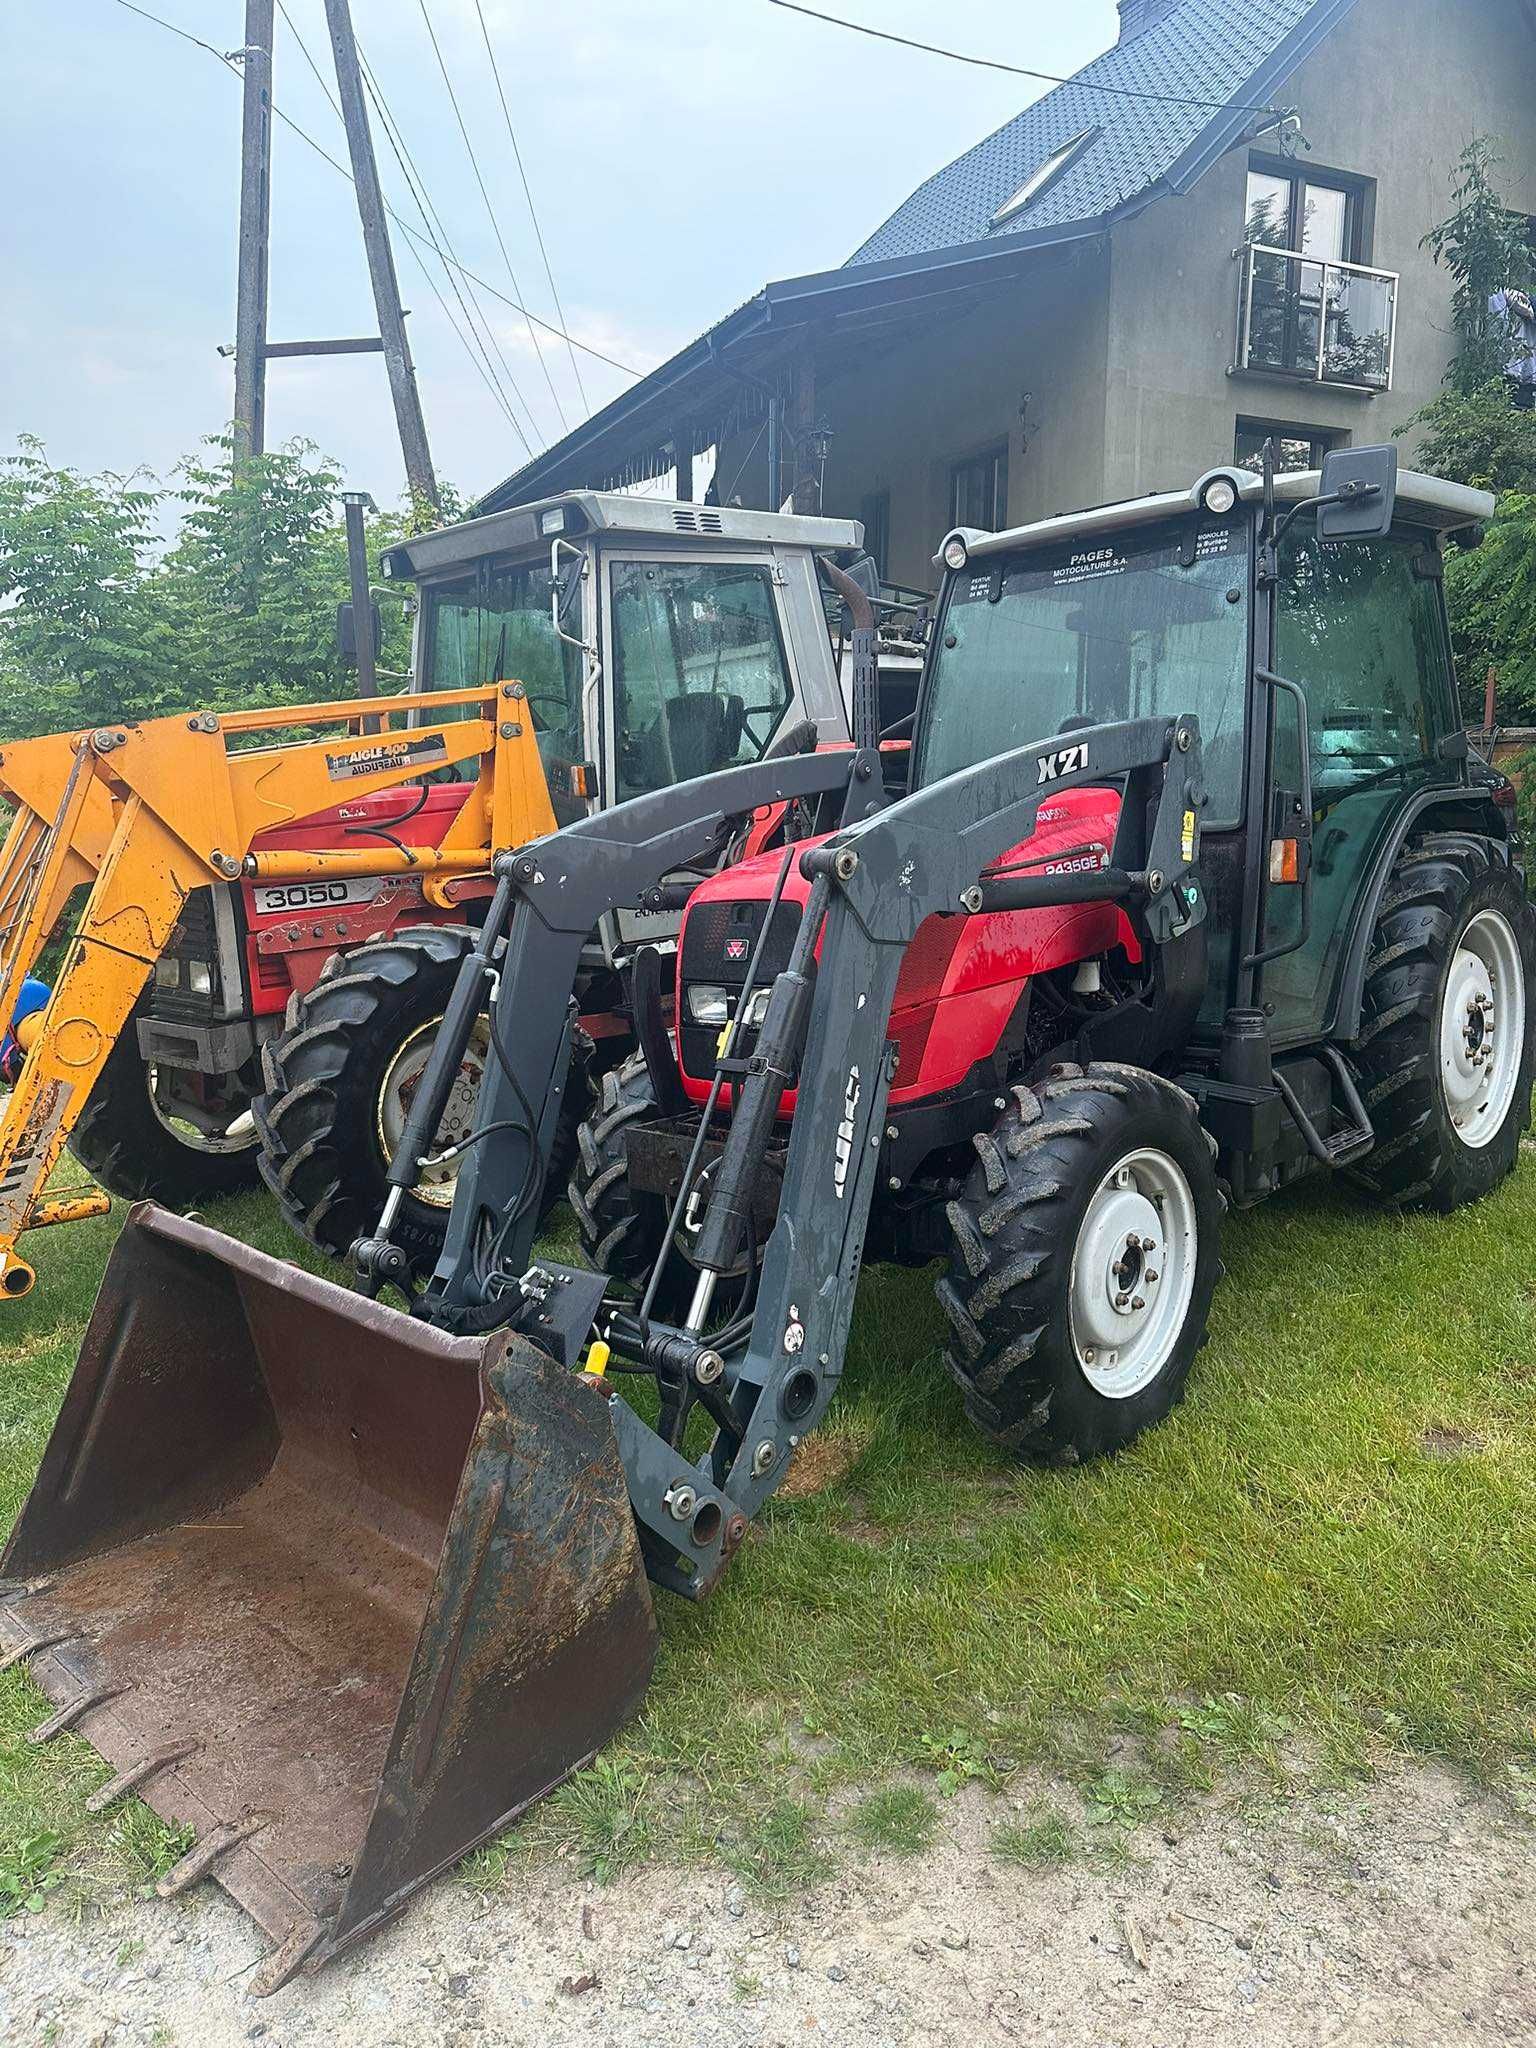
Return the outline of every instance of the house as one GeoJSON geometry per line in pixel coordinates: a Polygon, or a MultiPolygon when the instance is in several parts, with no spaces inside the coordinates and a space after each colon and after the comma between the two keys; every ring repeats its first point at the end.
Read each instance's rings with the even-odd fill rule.
{"type": "Polygon", "coordinates": [[[1117,45],[928,179],[835,271],[775,282],[486,496],[488,510],[574,485],[620,486],[677,469],[677,496],[689,500],[694,458],[713,446],[719,498],[863,518],[869,545],[891,580],[927,583],[936,542],[952,524],[994,528],[1076,507],[1181,485],[1215,462],[1249,459],[1272,434],[1288,466],[1310,466],[1330,446],[1384,440],[1439,390],[1452,346],[1451,279],[1420,244],[1449,210],[1452,165],[1475,134],[1503,138],[1510,202],[1536,216],[1536,0],[1121,0],[1117,45]]]}

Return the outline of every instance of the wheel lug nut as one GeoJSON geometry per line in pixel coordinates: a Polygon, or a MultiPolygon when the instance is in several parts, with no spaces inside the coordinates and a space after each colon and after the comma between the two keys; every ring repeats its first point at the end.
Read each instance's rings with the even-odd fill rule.
{"type": "Polygon", "coordinates": [[[1144,1276],[1148,1284],[1156,1284],[1159,1279],[1159,1274],[1157,1270],[1149,1268],[1144,1276]]]}
{"type": "Polygon", "coordinates": [[[1138,1296],[1133,1299],[1131,1305],[1132,1311],[1139,1311],[1144,1309],[1146,1305],[1145,1298],[1138,1296]]]}

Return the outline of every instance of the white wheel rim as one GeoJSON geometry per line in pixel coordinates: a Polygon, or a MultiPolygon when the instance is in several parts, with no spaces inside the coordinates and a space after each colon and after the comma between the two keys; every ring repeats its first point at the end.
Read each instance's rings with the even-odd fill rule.
{"type": "Polygon", "coordinates": [[[1439,1050],[1441,1084],[1451,1122],[1462,1145],[1479,1150],[1494,1140],[1505,1125],[1515,1095],[1523,1059],[1526,1022],[1526,993],[1522,956],[1513,929],[1502,913],[1488,908],[1478,913],[1461,934],[1446,982],[1440,1017],[1439,1050]]]}
{"type": "Polygon", "coordinates": [[[1166,1366],[1184,1329],[1194,1289],[1198,1249],[1198,1228],[1192,1191],[1181,1167],[1166,1153],[1148,1147],[1128,1153],[1104,1176],[1089,1202],[1074,1247],[1070,1287],[1070,1329],[1079,1364],[1090,1385],[1105,1398],[1125,1401],[1144,1390],[1166,1366]]]}
{"type": "Polygon", "coordinates": [[[212,1156],[235,1155],[252,1149],[258,1141],[258,1133],[247,1103],[222,1111],[229,1121],[221,1124],[218,1120],[221,1112],[203,1110],[198,1104],[177,1102],[174,1093],[175,1077],[183,1070],[171,1068],[162,1071],[156,1063],[148,1063],[144,1071],[151,1110],[157,1120],[183,1147],[212,1156]]]}
{"type": "MultiPolygon", "coordinates": [[[[410,1107],[430,1057],[442,1019],[435,1018],[422,1025],[403,1042],[389,1066],[380,1088],[377,1112],[378,1139],[386,1162],[394,1156],[410,1107]]],[[[462,1142],[472,1130],[475,1103],[489,1050],[486,1019],[477,1020],[433,1143],[434,1154],[462,1142]]],[[[457,1178],[458,1160],[425,1169],[412,1190],[413,1197],[430,1207],[443,1210],[451,1208],[457,1178]]]]}

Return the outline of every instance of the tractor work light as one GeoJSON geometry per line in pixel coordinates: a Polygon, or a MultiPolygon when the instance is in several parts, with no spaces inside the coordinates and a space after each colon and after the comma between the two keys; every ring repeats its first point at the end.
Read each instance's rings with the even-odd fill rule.
{"type": "Polygon", "coordinates": [[[1232,511],[1237,502],[1238,494],[1236,485],[1227,477],[1217,477],[1208,484],[1202,494],[1202,506],[1207,513],[1219,517],[1225,516],[1232,511]]]}
{"type": "Polygon", "coordinates": [[[548,538],[561,535],[566,531],[567,519],[567,508],[563,505],[544,510],[539,516],[539,529],[541,536],[548,538]]]}
{"type": "Polygon", "coordinates": [[[964,570],[968,561],[968,550],[965,542],[959,534],[953,534],[945,542],[942,549],[942,559],[947,568],[956,572],[964,570]]]}
{"type": "Polygon", "coordinates": [[[722,986],[699,984],[688,987],[687,995],[689,1016],[693,1022],[714,1027],[723,1026],[729,1019],[729,1003],[726,989],[722,986]]]}

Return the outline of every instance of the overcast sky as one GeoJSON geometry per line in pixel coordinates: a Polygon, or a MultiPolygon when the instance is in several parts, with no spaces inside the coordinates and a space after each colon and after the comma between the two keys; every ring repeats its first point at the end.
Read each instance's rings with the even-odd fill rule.
{"type": "MultiPolygon", "coordinates": [[[[643,373],[771,279],[836,266],[924,177],[1046,88],[880,43],[747,0],[482,0],[570,332],[643,373]]],[[[88,469],[168,469],[229,417],[233,372],[215,349],[233,338],[240,86],[213,58],[109,0],[8,0],[0,14],[0,71],[7,100],[0,145],[0,446],[22,431],[41,436],[55,460],[88,469]]],[[[416,0],[353,0],[359,38],[462,263],[551,321],[556,318],[471,0],[427,0],[520,289],[513,292],[416,0]]],[[[273,340],[373,332],[371,300],[349,185],[280,122],[275,123],[270,331],[273,340]]],[[[1070,72],[1115,39],[1114,0],[823,0],[828,11],[1045,71],[1070,72]]],[[[397,234],[397,261],[438,473],[473,494],[512,472],[527,455],[397,234]]],[[[403,476],[380,358],[275,362],[268,371],[268,443],[311,438],[383,503],[398,494],[403,476]]],[[[536,447],[563,432],[551,385],[570,425],[626,386],[619,370],[580,354],[584,404],[564,344],[486,296],[483,302],[519,394],[510,401],[536,447]]],[[[280,12],[273,83],[276,105],[344,161],[341,128],[280,12]]],[[[243,41],[242,0],[144,0],[145,5],[227,51],[243,41]]],[[[322,0],[286,0],[289,17],[330,81],[322,0]]],[[[396,164],[377,137],[387,197],[418,225],[396,164]]]]}

